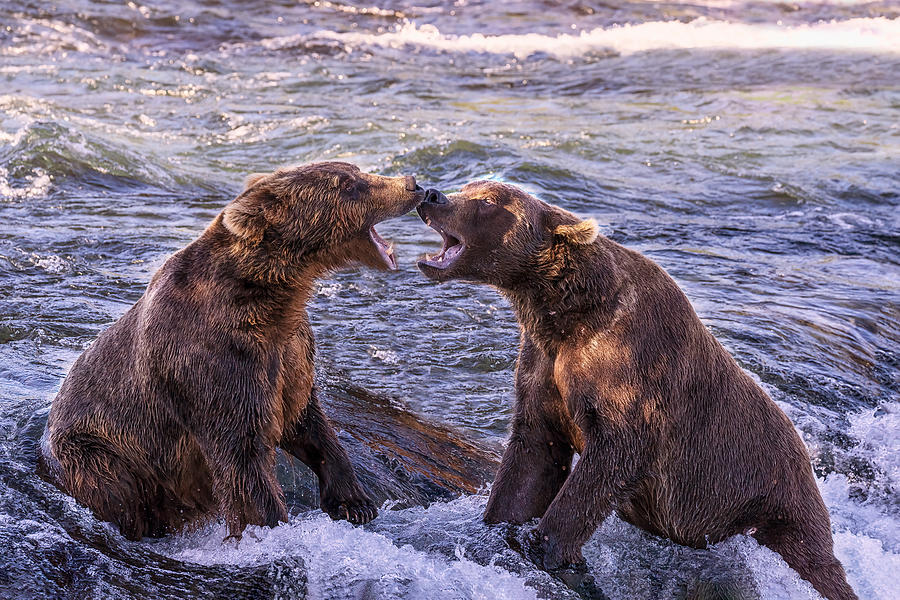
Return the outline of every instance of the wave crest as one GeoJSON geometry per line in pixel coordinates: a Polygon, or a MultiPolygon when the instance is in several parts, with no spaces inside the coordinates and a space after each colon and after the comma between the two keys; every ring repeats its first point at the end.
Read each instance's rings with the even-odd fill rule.
{"type": "MultiPolygon", "coordinates": [[[[546,54],[561,58],[572,58],[599,51],[611,51],[621,54],[670,49],[807,49],[862,50],[878,52],[900,53],[900,19],[876,18],[858,18],[805,25],[754,24],[726,22],[700,18],[686,23],[678,21],[659,21],[599,28],[574,34],[547,35],[538,33],[489,35],[479,33],[464,35],[444,34],[435,26],[407,21],[387,33],[339,32],[323,30],[313,34],[314,39],[341,42],[349,52],[358,47],[373,46],[398,49],[408,46],[417,46],[444,52],[467,52],[512,55],[521,59],[537,54],[546,54]]],[[[269,42],[272,47],[291,45],[283,40],[269,42]]]]}
{"type": "Polygon", "coordinates": [[[12,143],[0,152],[0,159],[7,166],[0,168],[0,198],[19,199],[43,197],[58,183],[71,179],[103,187],[118,187],[138,184],[170,189],[176,187],[178,182],[168,169],[156,164],[145,154],[58,121],[33,120],[14,133],[1,135],[12,143]]]}

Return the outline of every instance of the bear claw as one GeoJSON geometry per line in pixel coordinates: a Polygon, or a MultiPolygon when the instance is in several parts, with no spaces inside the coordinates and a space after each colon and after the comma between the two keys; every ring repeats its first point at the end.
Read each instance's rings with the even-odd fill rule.
{"type": "Polygon", "coordinates": [[[345,520],[355,525],[365,524],[371,521],[377,516],[378,512],[373,503],[367,499],[355,499],[342,501],[336,503],[322,502],[322,509],[334,520],[345,520]]]}

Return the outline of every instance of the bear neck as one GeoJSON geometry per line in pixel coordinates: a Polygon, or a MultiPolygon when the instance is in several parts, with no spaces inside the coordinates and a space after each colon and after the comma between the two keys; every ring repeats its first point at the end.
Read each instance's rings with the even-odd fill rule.
{"type": "Polygon", "coordinates": [[[501,292],[509,299],[522,329],[550,356],[554,356],[563,344],[609,326],[619,304],[624,282],[617,274],[613,254],[607,246],[613,243],[601,237],[595,243],[549,252],[546,248],[537,255],[530,273],[501,288],[501,292]]]}
{"type": "Polygon", "coordinates": [[[232,276],[245,282],[289,297],[303,296],[307,299],[311,296],[315,280],[329,270],[328,266],[316,261],[302,258],[298,259],[288,252],[272,247],[262,248],[258,246],[249,248],[232,246],[231,260],[227,267],[232,276]]]}
{"type": "Polygon", "coordinates": [[[308,321],[306,306],[314,291],[315,281],[329,270],[329,266],[314,259],[299,260],[285,251],[272,246],[262,247],[258,244],[245,244],[238,241],[217,220],[203,235],[179,253],[182,272],[191,272],[190,264],[215,264],[214,272],[201,277],[211,277],[215,284],[209,287],[210,301],[217,302],[224,298],[241,297],[240,306],[232,307],[231,317],[243,327],[250,326],[255,329],[291,332],[308,321]],[[208,255],[214,260],[193,261],[193,253],[208,255]]]}
{"type": "Polygon", "coordinates": [[[280,332],[274,337],[281,338],[281,334],[288,335],[308,322],[306,306],[314,291],[315,280],[321,273],[316,269],[291,269],[291,273],[283,270],[274,275],[265,272],[265,267],[248,269],[246,264],[236,267],[233,265],[225,266],[226,272],[230,273],[231,285],[238,287],[242,293],[243,305],[239,308],[238,319],[244,326],[249,325],[261,331],[280,332]]]}

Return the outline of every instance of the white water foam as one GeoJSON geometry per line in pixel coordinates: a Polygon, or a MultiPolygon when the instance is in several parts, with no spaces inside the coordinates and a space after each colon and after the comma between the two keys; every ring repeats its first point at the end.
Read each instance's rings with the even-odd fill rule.
{"type": "MultiPolygon", "coordinates": [[[[900,53],[900,19],[876,18],[859,18],[806,25],[793,25],[736,23],[699,18],[687,23],[676,21],[654,22],[598,28],[576,34],[564,33],[555,36],[537,33],[496,35],[473,34],[465,35],[445,34],[431,24],[421,25],[408,21],[386,33],[374,34],[355,32],[318,31],[312,39],[337,41],[344,44],[348,52],[358,47],[373,46],[399,49],[409,45],[449,52],[467,52],[515,55],[519,60],[541,52],[561,58],[571,58],[598,51],[613,51],[623,54],[666,49],[819,49],[847,51],[860,50],[883,53],[900,53]]],[[[270,48],[290,47],[310,39],[306,36],[289,36],[266,40],[265,45],[270,48]]]]}
{"type": "Polygon", "coordinates": [[[397,352],[387,349],[380,348],[375,345],[369,345],[367,351],[372,357],[388,365],[396,365],[400,364],[400,358],[397,352]]]}
{"type": "Polygon", "coordinates": [[[536,599],[536,593],[525,586],[523,581],[497,567],[480,565],[462,557],[454,560],[416,550],[409,546],[398,547],[386,536],[341,521],[335,522],[321,512],[309,516],[292,518],[290,523],[271,529],[250,527],[238,546],[221,542],[227,533],[223,526],[212,527],[178,539],[171,555],[178,560],[209,565],[214,564],[259,565],[299,556],[306,564],[310,598],[408,598],[455,599],[459,598],[490,599],[536,599]]]}
{"type": "Polygon", "coordinates": [[[889,402],[874,410],[867,410],[850,416],[849,435],[859,443],[848,452],[848,457],[869,465],[876,471],[874,481],[858,481],[854,477],[834,472],[818,482],[820,490],[830,512],[834,532],[835,554],[842,562],[848,574],[848,579],[860,598],[891,600],[897,597],[897,574],[900,570],[900,521],[895,511],[900,502],[897,491],[900,484],[900,402],[889,402]],[[861,488],[867,493],[859,500],[861,488]]]}
{"type": "Polygon", "coordinates": [[[42,170],[37,168],[32,175],[26,177],[27,184],[23,187],[13,187],[10,183],[8,177],[8,170],[4,167],[0,166],[0,199],[10,200],[31,199],[45,196],[51,188],[51,177],[42,170]]]}
{"type": "MultiPolygon", "coordinates": [[[[481,551],[504,552],[480,520],[487,498],[480,493],[444,503],[396,511],[383,509],[378,519],[365,528],[333,521],[319,511],[291,519],[290,523],[271,529],[251,527],[238,547],[221,542],[227,533],[221,524],[158,543],[160,551],[179,560],[203,564],[258,565],[299,558],[306,562],[310,598],[418,598],[536,598],[539,592],[531,584],[548,585],[545,573],[522,563],[522,572],[514,573],[493,564],[481,564],[466,558],[481,551]],[[426,550],[411,547],[402,540],[427,539],[426,550]]],[[[886,491],[885,495],[872,494],[870,500],[861,500],[853,493],[854,482],[845,475],[833,473],[818,483],[832,517],[836,555],[844,565],[850,582],[861,599],[890,600],[896,597],[895,573],[900,572],[900,521],[891,509],[893,490],[900,477],[900,402],[850,415],[849,435],[859,443],[845,453],[871,464],[879,474],[861,484],[886,491]]],[[[674,595],[679,580],[659,573],[697,570],[705,561],[738,567],[766,600],[817,600],[818,594],[775,553],[747,536],[735,536],[707,550],[693,550],[646,534],[613,516],[606,520],[583,550],[595,578],[610,598],[623,600],[655,594],[653,585],[670,586],[674,595]]]]}
{"type": "MultiPolygon", "coordinates": [[[[485,533],[490,529],[479,521],[487,498],[482,494],[399,511],[383,510],[377,520],[365,528],[333,521],[319,511],[291,519],[290,523],[271,529],[250,527],[238,547],[221,541],[227,533],[223,525],[211,526],[197,532],[159,542],[158,549],[177,560],[202,564],[262,565],[298,557],[306,563],[310,598],[536,598],[539,592],[530,585],[550,585],[546,574],[523,563],[521,573],[513,573],[493,564],[484,565],[466,558],[491,543],[491,551],[504,551],[485,533]],[[425,539],[428,550],[415,549],[401,540],[425,539]]],[[[704,563],[736,566],[766,600],[818,600],[818,594],[787,565],[779,555],[746,536],[735,536],[705,551],[686,548],[646,534],[613,516],[607,519],[584,548],[585,557],[598,583],[612,600],[623,600],[677,592],[681,570],[696,571],[704,563]],[[672,570],[672,581],[666,581],[668,570],[672,570]],[[671,588],[653,590],[660,584],[671,588]]],[[[835,524],[835,552],[848,571],[848,579],[861,599],[890,600],[895,597],[894,575],[900,568],[900,554],[888,548],[898,543],[897,520],[881,507],[862,507],[847,495],[846,479],[833,475],[820,484],[835,524]],[[862,532],[855,520],[874,525],[871,531],[862,532]]],[[[894,416],[865,430],[866,415],[853,419],[853,433],[861,426],[875,443],[894,428],[894,416]]],[[[896,451],[889,464],[897,464],[896,451]]],[[[896,448],[896,441],[885,450],[896,448]]]]}

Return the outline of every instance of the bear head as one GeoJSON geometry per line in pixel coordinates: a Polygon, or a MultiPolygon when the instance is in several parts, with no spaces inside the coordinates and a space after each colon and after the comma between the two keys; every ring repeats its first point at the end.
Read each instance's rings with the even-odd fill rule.
{"type": "Polygon", "coordinates": [[[268,174],[255,174],[248,177],[244,191],[225,208],[221,216],[221,223],[243,250],[295,265],[313,263],[325,269],[333,269],[354,263],[382,269],[397,269],[396,262],[391,245],[381,238],[373,226],[378,222],[404,214],[414,208],[423,199],[424,191],[411,176],[388,177],[363,172],[354,165],[342,162],[323,162],[276,170],[268,174]]]}
{"type": "Polygon", "coordinates": [[[443,237],[443,247],[438,254],[418,261],[419,268],[429,278],[438,281],[460,279],[487,283],[505,289],[511,289],[538,276],[552,277],[564,268],[574,249],[594,242],[599,235],[596,221],[581,219],[569,212],[548,204],[513,186],[493,181],[478,181],[465,185],[460,192],[446,196],[435,190],[428,190],[417,210],[421,218],[443,237]]]}

